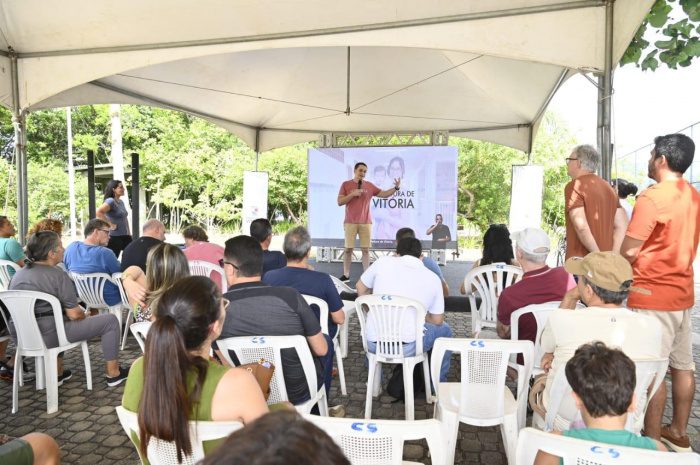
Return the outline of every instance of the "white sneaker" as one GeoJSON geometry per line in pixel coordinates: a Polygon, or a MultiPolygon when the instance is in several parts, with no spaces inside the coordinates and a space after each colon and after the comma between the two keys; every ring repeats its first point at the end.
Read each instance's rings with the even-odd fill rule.
{"type": "Polygon", "coordinates": [[[331,417],[335,417],[342,418],[346,416],[346,411],[344,405],[340,404],[329,408],[329,416],[331,417]]]}

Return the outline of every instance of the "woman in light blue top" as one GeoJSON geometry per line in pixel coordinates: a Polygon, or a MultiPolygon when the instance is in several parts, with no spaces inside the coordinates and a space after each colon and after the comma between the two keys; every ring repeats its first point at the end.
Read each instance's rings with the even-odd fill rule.
{"type": "Polygon", "coordinates": [[[110,223],[110,237],[107,246],[115,255],[118,259],[121,252],[132,240],[128,223],[128,212],[123,201],[119,199],[124,195],[125,189],[121,180],[111,180],[107,184],[104,190],[104,203],[96,210],[96,217],[110,223]]]}

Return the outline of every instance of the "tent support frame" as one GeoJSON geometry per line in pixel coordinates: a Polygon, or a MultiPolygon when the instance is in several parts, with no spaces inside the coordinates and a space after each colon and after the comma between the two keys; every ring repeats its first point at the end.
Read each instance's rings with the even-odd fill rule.
{"type": "Polygon", "coordinates": [[[12,109],[12,120],[14,131],[14,144],[17,184],[16,188],[18,217],[17,219],[18,227],[19,241],[23,246],[26,241],[26,237],[28,230],[28,210],[27,161],[26,144],[27,140],[26,129],[26,113],[20,107],[19,83],[18,70],[18,55],[10,48],[10,71],[11,75],[12,109]]]}
{"type": "Polygon", "coordinates": [[[601,161],[600,174],[604,179],[609,181],[611,177],[612,159],[613,151],[611,133],[611,121],[613,84],[612,80],[613,74],[613,59],[612,55],[613,41],[613,22],[614,2],[611,0],[606,1],[605,20],[605,45],[604,69],[602,74],[598,76],[598,116],[597,121],[598,125],[597,138],[598,145],[601,151],[601,161]]]}
{"type": "Polygon", "coordinates": [[[449,136],[449,131],[423,131],[409,132],[403,131],[401,132],[340,132],[322,133],[319,139],[319,147],[325,148],[346,147],[366,147],[370,146],[375,147],[389,146],[393,147],[406,146],[444,146],[448,144],[449,136]]]}

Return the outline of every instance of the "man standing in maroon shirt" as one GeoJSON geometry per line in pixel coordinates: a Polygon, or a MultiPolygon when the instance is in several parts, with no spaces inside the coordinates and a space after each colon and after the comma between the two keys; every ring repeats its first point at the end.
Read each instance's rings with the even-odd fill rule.
{"type": "Polygon", "coordinates": [[[369,249],[371,245],[371,226],[372,222],[369,207],[372,197],[388,198],[400,189],[401,178],[394,179],[394,187],[382,190],[371,182],[364,180],[367,172],[367,165],[361,161],[354,165],[354,178],[341,184],[337,200],[339,206],[345,205],[345,218],[344,222],[345,240],[345,250],[343,264],[343,275],[340,279],[345,282],[349,280],[351,262],[355,239],[359,234],[363,268],[367,269],[369,265],[369,249]]]}
{"type": "MultiPolygon", "coordinates": [[[[515,244],[515,257],[520,264],[524,272],[523,278],[518,282],[504,289],[498,301],[497,316],[497,331],[499,338],[510,339],[510,317],[513,312],[528,305],[562,300],[567,291],[574,288],[576,284],[571,274],[565,271],[563,267],[549,268],[546,263],[547,256],[550,250],[550,239],[544,231],[538,228],[527,228],[522,231],[512,233],[511,238],[515,244]]],[[[518,326],[518,336],[520,340],[531,340],[534,344],[537,332],[537,322],[532,314],[521,316],[518,326]]]]}

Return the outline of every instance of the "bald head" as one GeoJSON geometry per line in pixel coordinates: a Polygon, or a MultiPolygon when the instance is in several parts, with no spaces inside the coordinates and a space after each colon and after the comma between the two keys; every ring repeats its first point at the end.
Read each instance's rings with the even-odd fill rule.
{"type": "Polygon", "coordinates": [[[145,236],[155,238],[164,241],[165,239],[165,227],[162,222],[156,219],[149,219],[143,224],[142,231],[142,235],[145,236]]]}

